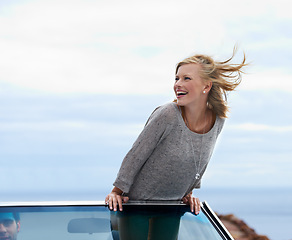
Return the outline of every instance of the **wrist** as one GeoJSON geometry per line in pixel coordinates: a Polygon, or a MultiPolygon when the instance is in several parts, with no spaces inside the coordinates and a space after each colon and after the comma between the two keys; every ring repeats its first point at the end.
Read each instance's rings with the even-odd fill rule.
{"type": "Polygon", "coordinates": [[[115,186],[112,190],[112,193],[120,195],[122,195],[123,191],[120,189],[116,187],[115,186]]]}

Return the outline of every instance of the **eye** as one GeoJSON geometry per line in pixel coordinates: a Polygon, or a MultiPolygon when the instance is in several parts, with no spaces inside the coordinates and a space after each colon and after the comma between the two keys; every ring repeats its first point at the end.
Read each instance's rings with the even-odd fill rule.
{"type": "Polygon", "coordinates": [[[175,81],[178,81],[180,79],[177,77],[175,77],[175,81]]]}
{"type": "Polygon", "coordinates": [[[190,77],[186,77],[183,79],[187,80],[191,80],[191,78],[190,77]]]}
{"type": "Polygon", "coordinates": [[[6,227],[8,227],[13,224],[14,221],[9,219],[6,219],[2,221],[2,224],[6,227]]]}

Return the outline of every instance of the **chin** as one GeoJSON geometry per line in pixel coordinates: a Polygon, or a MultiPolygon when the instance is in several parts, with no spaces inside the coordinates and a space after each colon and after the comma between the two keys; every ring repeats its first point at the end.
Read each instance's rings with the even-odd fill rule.
{"type": "Polygon", "coordinates": [[[178,106],[184,107],[183,106],[185,105],[182,101],[178,100],[176,102],[178,106]]]}

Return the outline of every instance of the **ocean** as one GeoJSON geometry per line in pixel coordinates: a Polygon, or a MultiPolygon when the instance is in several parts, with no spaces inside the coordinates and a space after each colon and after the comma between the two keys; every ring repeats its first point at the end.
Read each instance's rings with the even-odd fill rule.
{"type": "Polygon", "coordinates": [[[272,240],[292,240],[292,188],[283,189],[206,189],[198,191],[198,195],[201,201],[205,200],[211,207],[215,211],[220,214],[232,214],[244,221],[247,225],[255,230],[258,234],[265,235],[272,240]]]}
{"type": "MultiPolygon", "coordinates": [[[[201,201],[206,201],[214,211],[220,214],[233,214],[240,219],[244,221],[247,225],[255,230],[259,235],[265,235],[272,240],[292,240],[292,188],[269,189],[257,188],[252,189],[240,188],[235,189],[231,188],[204,188],[199,190],[195,190],[194,193],[199,197],[201,201]]],[[[96,200],[98,201],[103,200],[107,193],[104,189],[103,191],[71,192],[62,191],[64,192],[46,193],[39,192],[29,193],[10,193],[2,194],[1,202],[14,201],[63,201],[96,200]]]]}

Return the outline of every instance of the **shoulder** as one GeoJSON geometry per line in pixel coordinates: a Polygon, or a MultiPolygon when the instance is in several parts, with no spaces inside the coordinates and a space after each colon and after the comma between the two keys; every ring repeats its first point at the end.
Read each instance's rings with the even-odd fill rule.
{"type": "Polygon", "coordinates": [[[218,116],[216,116],[217,120],[216,118],[217,124],[217,126],[218,136],[222,130],[223,127],[225,122],[225,118],[222,118],[218,116]]]}
{"type": "Polygon", "coordinates": [[[222,126],[220,125],[224,125],[225,121],[225,118],[220,118],[222,117],[217,116],[217,120],[219,125],[222,126]]]}
{"type": "Polygon", "coordinates": [[[179,111],[176,104],[177,103],[172,102],[159,106],[153,111],[146,124],[147,124],[151,121],[156,120],[168,122],[173,121],[179,113],[179,111]]]}
{"type": "Polygon", "coordinates": [[[171,115],[174,116],[177,114],[178,109],[176,103],[172,102],[165,104],[158,107],[154,110],[152,114],[166,115],[169,116],[171,115]]]}

